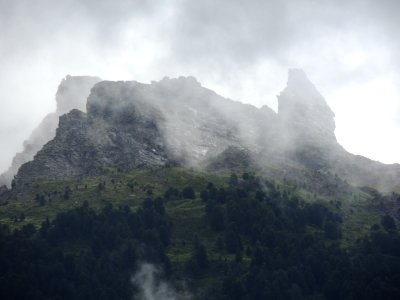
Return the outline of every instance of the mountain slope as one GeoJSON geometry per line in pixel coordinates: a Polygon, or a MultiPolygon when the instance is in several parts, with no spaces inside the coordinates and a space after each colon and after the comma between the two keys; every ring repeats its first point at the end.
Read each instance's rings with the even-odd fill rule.
{"type": "Polygon", "coordinates": [[[93,87],[87,101],[87,114],[73,111],[61,118],[55,139],[43,147],[33,161],[23,166],[16,177],[16,183],[23,183],[42,178],[59,179],[88,174],[100,174],[104,168],[117,168],[125,170],[170,163],[185,166],[204,167],[229,147],[247,149],[252,157],[253,165],[282,178],[290,174],[294,181],[302,180],[302,176],[293,175],[304,169],[303,175],[316,172],[336,175],[353,185],[360,186],[368,185],[383,191],[399,189],[400,165],[385,165],[347,152],[337,143],[334,133],[335,128],[334,113],[303,71],[294,69],[289,71],[288,87],[278,96],[279,108],[278,114],[265,107],[260,109],[224,98],[203,87],[192,77],[168,78],[149,84],[134,82],[99,82],[93,87]]]}
{"type": "Polygon", "coordinates": [[[0,299],[140,299],[147,295],[155,299],[303,299],[311,300],[364,299],[399,299],[399,275],[400,270],[399,193],[383,194],[370,186],[391,190],[398,183],[398,165],[387,166],[346,152],[335,140],[333,111],[301,70],[292,70],[289,74],[288,86],[279,97],[279,110],[277,114],[267,108],[260,109],[226,99],[203,87],[193,78],[166,79],[150,84],[102,81],[92,86],[85,112],[75,109],[60,117],[55,136],[31,160],[20,167],[12,189],[0,188],[0,299]]]}
{"type": "MultiPolygon", "coordinates": [[[[386,216],[379,204],[379,193],[372,190],[351,190],[354,199],[321,196],[312,189],[308,191],[286,182],[278,183],[247,172],[218,176],[185,168],[155,167],[126,173],[110,170],[106,176],[87,176],[67,181],[43,181],[24,186],[19,185],[0,197],[0,231],[1,275],[0,295],[6,299],[28,298],[33,299],[53,298],[74,299],[132,299],[132,295],[140,298],[140,289],[145,283],[132,281],[140,271],[143,262],[166,272],[153,275],[175,284],[170,288],[183,295],[179,299],[204,299],[262,299],[266,296],[273,299],[397,299],[400,292],[397,285],[400,254],[398,246],[400,238],[391,218],[386,216]],[[17,229],[13,233],[5,224],[17,229]]],[[[146,273],[150,280],[154,276],[146,273]]]]}
{"type": "Polygon", "coordinates": [[[271,111],[258,109],[254,107],[225,99],[202,87],[196,80],[190,78],[168,79],[148,85],[135,82],[100,82],[94,86],[87,102],[87,115],[78,111],[73,111],[61,117],[56,137],[39,152],[33,161],[23,166],[16,177],[16,183],[26,182],[39,178],[52,178],[57,179],[96,172],[100,168],[109,167],[127,170],[131,168],[164,164],[168,162],[191,166],[196,166],[207,159],[219,154],[229,146],[239,146],[244,145],[260,150],[259,142],[273,129],[275,114],[271,111]],[[231,118],[242,121],[240,123],[234,122],[231,118]]]}
{"type": "Polygon", "coordinates": [[[86,99],[89,94],[91,88],[96,82],[100,81],[101,78],[85,76],[68,76],[60,82],[56,95],[57,108],[55,112],[48,114],[32,133],[28,140],[24,142],[23,151],[16,154],[12,161],[11,165],[7,171],[0,175],[0,186],[4,185],[11,186],[11,182],[21,166],[25,163],[32,160],[34,156],[46,143],[54,138],[56,134],[56,128],[58,127],[59,117],[64,114],[75,108],[85,111],[86,103],[86,99]]]}

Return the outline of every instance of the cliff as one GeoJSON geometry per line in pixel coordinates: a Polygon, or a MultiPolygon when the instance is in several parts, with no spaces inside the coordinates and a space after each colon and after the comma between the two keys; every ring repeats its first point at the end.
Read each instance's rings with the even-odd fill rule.
{"type": "Polygon", "coordinates": [[[203,87],[193,77],[182,77],[175,79],[166,79],[148,84],[133,82],[117,82],[103,81],[96,84],[92,89],[87,102],[87,114],[73,110],[60,118],[60,124],[55,138],[44,146],[38,153],[33,161],[22,166],[16,178],[17,182],[26,182],[36,179],[60,179],[79,175],[99,173],[103,168],[114,168],[126,170],[170,163],[186,166],[197,166],[222,152],[229,146],[250,148],[254,151],[261,150],[262,141],[268,134],[272,134],[273,122],[277,115],[271,110],[261,109],[226,99],[203,87]]]}
{"type": "Polygon", "coordinates": [[[278,111],[281,124],[282,134],[286,134],[291,143],[295,141],[306,143],[311,143],[317,140],[322,143],[331,145],[336,143],[336,138],[334,132],[335,128],[334,113],[328,105],[325,100],[308,78],[303,70],[295,69],[289,69],[287,86],[278,97],[278,111]]]}
{"type": "Polygon", "coordinates": [[[398,187],[400,172],[399,165],[385,165],[348,153],[337,143],[334,132],[335,128],[334,114],[324,99],[302,70],[290,70],[287,86],[278,97],[279,105],[278,115],[266,106],[261,109],[224,98],[205,88],[192,77],[168,78],[148,84],[133,81],[127,82],[102,81],[94,85],[87,100],[86,113],[75,110],[61,117],[55,138],[44,146],[37,154],[34,160],[23,165],[16,176],[17,183],[24,183],[38,179],[62,179],[80,175],[97,174],[108,168],[125,170],[163,165],[169,163],[192,167],[216,169],[227,166],[253,167],[273,175],[292,179],[296,181],[311,182],[317,172],[329,182],[337,182],[328,178],[334,174],[354,185],[367,185],[383,190],[390,190],[398,187]],[[230,163],[235,157],[241,161],[230,163]]]}
{"type": "Polygon", "coordinates": [[[27,162],[32,160],[34,156],[46,143],[54,138],[56,134],[56,129],[58,126],[59,117],[73,109],[86,110],[86,99],[89,94],[90,90],[94,84],[100,81],[100,79],[96,77],[84,76],[68,76],[60,82],[56,95],[57,108],[55,112],[48,114],[32,133],[28,140],[25,141],[23,147],[23,151],[15,155],[12,161],[11,165],[7,171],[0,175],[0,186],[5,185],[10,186],[13,179],[22,165],[27,162]]]}

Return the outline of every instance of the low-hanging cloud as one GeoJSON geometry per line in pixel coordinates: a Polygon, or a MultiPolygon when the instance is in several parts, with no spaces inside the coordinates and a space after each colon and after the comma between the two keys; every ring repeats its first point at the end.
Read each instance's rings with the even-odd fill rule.
{"type": "Polygon", "coordinates": [[[159,268],[152,264],[146,263],[142,263],[139,267],[139,269],[132,279],[132,283],[138,288],[139,293],[135,299],[142,300],[177,300],[179,299],[184,300],[188,300],[192,299],[191,295],[187,292],[177,292],[169,283],[165,281],[160,279],[161,272],[159,268]]]}

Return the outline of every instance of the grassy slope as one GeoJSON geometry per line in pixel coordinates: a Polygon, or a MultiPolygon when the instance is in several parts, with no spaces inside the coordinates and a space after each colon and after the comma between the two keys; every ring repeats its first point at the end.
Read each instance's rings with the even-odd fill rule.
{"type": "MultiPolygon", "coordinates": [[[[168,253],[172,261],[177,263],[185,261],[190,255],[194,235],[197,235],[202,242],[207,247],[210,258],[217,258],[213,248],[217,235],[207,228],[204,218],[204,204],[199,198],[199,193],[210,181],[219,186],[225,185],[230,173],[211,174],[195,170],[178,168],[155,168],[146,170],[136,170],[129,173],[120,173],[110,169],[107,175],[95,177],[87,177],[76,180],[57,182],[41,182],[30,186],[16,187],[8,198],[8,205],[0,205],[0,224],[7,224],[14,228],[18,228],[29,223],[39,226],[47,218],[52,219],[58,213],[82,205],[83,201],[88,201],[91,207],[99,210],[108,203],[112,203],[116,207],[126,205],[133,209],[137,208],[145,197],[152,191],[153,196],[162,196],[168,187],[174,187],[180,190],[184,187],[190,185],[196,190],[196,200],[171,200],[166,203],[166,209],[173,222],[173,228],[172,243],[168,253]],[[41,206],[35,199],[36,194],[45,195],[46,204],[41,206]],[[64,199],[64,194],[68,186],[70,190],[69,200],[64,199]],[[99,189],[99,183],[105,183],[105,189],[99,189]],[[22,213],[25,217],[24,221],[19,220],[22,213]]],[[[336,199],[324,197],[302,189],[293,187],[283,182],[278,182],[281,190],[285,190],[290,194],[299,196],[306,201],[321,201],[340,213],[343,218],[343,246],[349,245],[368,231],[372,224],[379,222],[380,214],[378,204],[373,202],[372,196],[357,189],[353,190],[351,194],[336,199]]]]}
{"type": "Polygon", "coordinates": [[[101,209],[106,203],[112,203],[115,207],[126,205],[135,209],[149,193],[150,190],[154,196],[159,196],[163,195],[166,189],[171,186],[181,189],[187,185],[193,186],[196,191],[203,189],[209,180],[222,183],[221,178],[207,174],[192,170],[185,170],[178,168],[155,168],[144,170],[136,170],[129,173],[121,173],[110,171],[108,175],[93,177],[86,177],[81,179],[66,181],[45,181],[25,186],[18,186],[11,191],[11,195],[3,198],[1,202],[9,202],[0,206],[0,223],[7,224],[14,228],[18,228],[28,223],[32,223],[38,226],[47,218],[51,219],[58,213],[82,205],[83,201],[88,201],[91,207],[97,209],[101,209]],[[46,204],[42,206],[35,200],[36,194],[45,196],[46,204]],[[22,212],[25,216],[25,220],[16,222],[14,220],[16,216],[18,219],[22,212]],[[69,200],[64,199],[65,190],[69,186],[69,200]],[[105,183],[105,188],[98,188],[101,183],[105,183]]]}
{"type": "MultiPolygon", "coordinates": [[[[108,175],[93,177],[88,177],[76,180],[57,182],[41,182],[33,186],[17,187],[12,191],[8,204],[0,206],[0,224],[7,224],[14,228],[19,228],[26,224],[31,223],[38,227],[46,218],[53,219],[57,213],[81,206],[84,201],[88,201],[90,206],[99,210],[108,203],[112,203],[116,207],[126,205],[136,210],[151,189],[153,196],[162,196],[169,187],[174,187],[181,190],[186,186],[192,186],[196,192],[196,199],[192,200],[186,199],[170,200],[165,203],[166,210],[173,223],[171,244],[167,252],[173,267],[179,270],[185,268],[184,264],[192,254],[193,241],[195,234],[207,249],[208,256],[211,261],[235,259],[234,255],[222,254],[213,249],[219,234],[210,230],[206,224],[205,215],[205,205],[200,198],[200,191],[206,187],[208,182],[212,182],[216,185],[221,187],[227,184],[230,173],[211,174],[189,169],[173,168],[156,168],[148,170],[138,170],[123,174],[111,169],[108,175]],[[36,194],[45,195],[46,204],[41,206],[35,199],[36,194]],[[66,187],[70,187],[70,193],[68,201],[63,198],[66,187]],[[22,221],[15,221],[23,213],[26,219],[22,221]],[[100,190],[98,185],[105,182],[105,188],[100,190]]],[[[344,196],[340,199],[330,199],[306,190],[294,187],[284,182],[275,182],[279,185],[279,189],[291,195],[297,195],[307,202],[318,201],[324,203],[341,214],[343,218],[343,247],[353,244],[355,240],[368,232],[372,224],[379,222],[380,211],[370,195],[355,188],[351,195],[344,196]]],[[[211,286],[216,279],[212,265],[201,277],[197,277],[193,286],[200,289],[211,286]]],[[[249,263],[250,259],[243,253],[243,263],[249,263]]],[[[5,200],[0,198],[0,203],[5,200]]]]}

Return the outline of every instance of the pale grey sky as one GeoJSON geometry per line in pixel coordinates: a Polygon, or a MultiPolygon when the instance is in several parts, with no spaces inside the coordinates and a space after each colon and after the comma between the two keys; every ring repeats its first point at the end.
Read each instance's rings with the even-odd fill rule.
{"type": "Polygon", "coordinates": [[[400,5],[399,1],[345,0],[309,0],[191,1],[179,0],[163,1],[59,0],[0,0],[0,170],[7,168],[15,152],[21,150],[23,141],[46,114],[55,108],[54,96],[59,82],[66,75],[94,75],[106,79],[138,80],[146,82],[167,76],[194,75],[204,85],[227,97],[260,106],[266,104],[276,109],[276,95],[285,87],[287,69],[293,67],[303,68],[334,110],[336,117],[338,141],[349,151],[385,162],[400,162],[400,81],[400,45],[397,32],[400,27],[400,20],[397,15],[400,5]]]}

